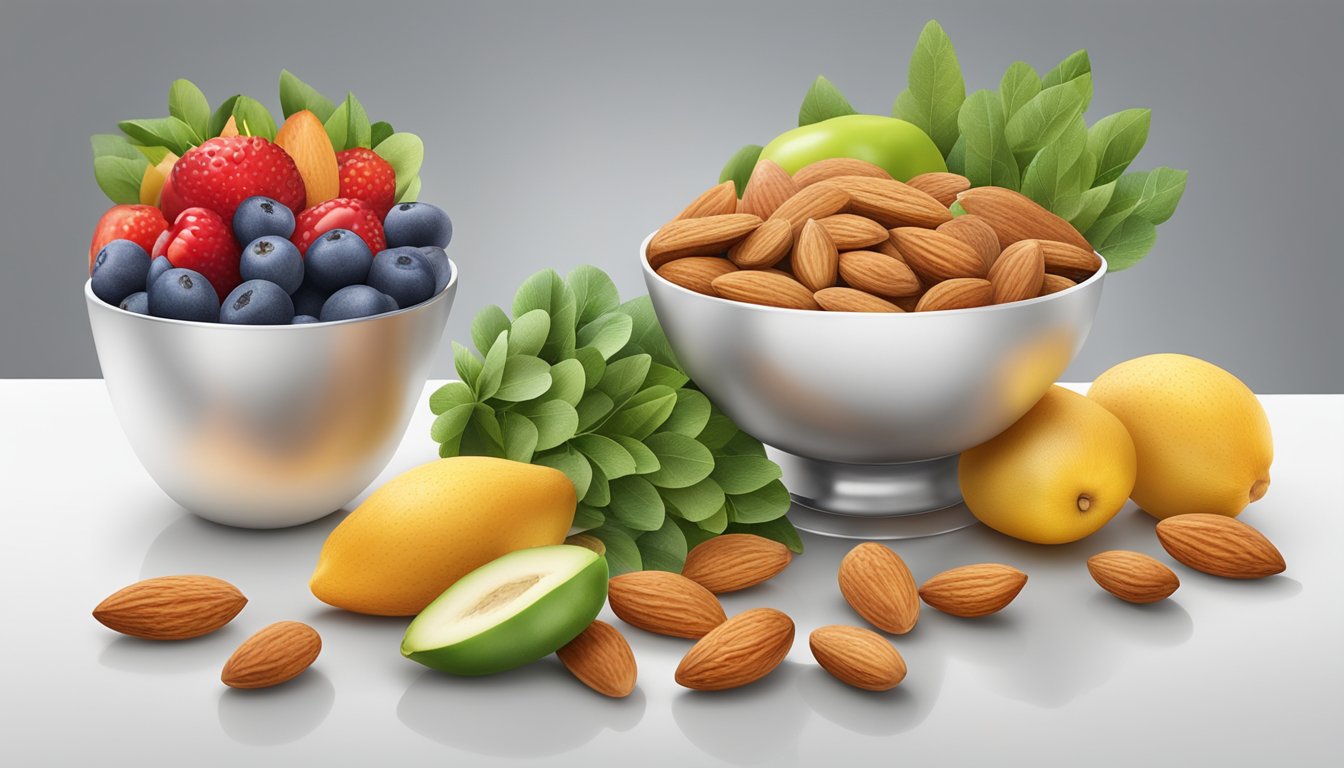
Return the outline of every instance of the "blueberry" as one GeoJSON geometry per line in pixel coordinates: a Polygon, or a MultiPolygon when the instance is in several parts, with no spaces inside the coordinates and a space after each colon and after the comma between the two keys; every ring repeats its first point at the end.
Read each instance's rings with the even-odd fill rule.
{"type": "Polygon", "coordinates": [[[361,283],[366,280],[372,261],[373,255],[363,239],[351,231],[343,229],[332,229],[322,235],[308,247],[305,258],[305,271],[314,286],[329,293],[344,287],[361,283]]]}
{"type": "Polygon", "coordinates": [[[394,311],[398,308],[395,299],[367,285],[358,284],[348,286],[337,291],[326,301],[319,316],[321,322],[326,322],[366,317],[394,311]]]}
{"type": "Polygon", "coordinates": [[[232,324],[259,325],[275,325],[290,324],[294,315],[294,309],[290,296],[281,286],[266,280],[255,279],[245,281],[234,289],[223,302],[220,311],[220,322],[232,324]]]}
{"type": "Polygon", "coordinates": [[[153,259],[150,263],[148,271],[144,290],[147,291],[159,275],[171,268],[173,266],[166,256],[160,256],[153,259]]]}
{"type": "Polygon", "coordinates": [[[148,294],[144,291],[140,291],[131,294],[121,301],[119,307],[124,310],[140,314],[148,314],[148,294]]]}
{"type": "Polygon", "coordinates": [[[219,316],[219,302],[217,294],[207,279],[196,271],[180,268],[172,268],[160,275],[148,290],[148,310],[152,316],[172,319],[205,322],[216,322],[219,316]]]}
{"type": "Polygon", "coordinates": [[[435,278],[432,268],[415,248],[404,247],[382,251],[375,257],[367,279],[368,285],[392,297],[402,309],[424,301],[434,295],[435,278]]]}
{"type": "Polygon", "coordinates": [[[309,324],[318,323],[319,319],[313,315],[299,314],[293,317],[290,324],[309,324]]]}
{"type": "Polygon", "coordinates": [[[331,293],[320,289],[312,285],[311,278],[307,278],[301,285],[298,290],[292,293],[292,298],[296,314],[300,315],[319,316],[324,303],[331,293]]]}
{"type": "Polygon", "coordinates": [[[303,258],[294,244],[284,237],[269,235],[252,240],[243,251],[240,262],[240,270],[243,280],[267,280],[280,286],[286,293],[291,294],[298,290],[303,281],[304,271],[303,258]]]}
{"type": "Polygon", "coordinates": [[[232,221],[232,226],[236,240],[242,243],[249,243],[261,237],[270,236],[289,238],[295,228],[295,216],[291,209],[273,199],[262,196],[252,196],[241,202],[235,211],[232,221]]]}
{"type": "Polygon", "coordinates": [[[422,259],[428,263],[435,277],[434,296],[443,290],[451,279],[451,265],[444,249],[436,246],[426,246],[416,249],[422,259]]]}
{"type": "Polygon", "coordinates": [[[98,298],[111,305],[119,305],[127,296],[142,289],[150,264],[149,256],[141,246],[129,240],[119,239],[108,242],[96,256],[91,277],[93,292],[98,298]]]}
{"type": "Polygon", "coordinates": [[[434,205],[425,203],[412,202],[395,205],[389,211],[384,220],[384,230],[388,247],[413,246],[435,246],[446,249],[452,237],[452,223],[446,212],[434,205]]]}

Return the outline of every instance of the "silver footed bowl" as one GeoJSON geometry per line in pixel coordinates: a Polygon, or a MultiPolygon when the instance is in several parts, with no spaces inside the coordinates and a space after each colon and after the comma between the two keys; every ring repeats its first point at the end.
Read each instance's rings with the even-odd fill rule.
{"type": "Polygon", "coordinates": [[[677,357],[696,384],[743,429],[762,441],[785,470],[784,480],[796,502],[791,518],[801,529],[855,538],[901,538],[945,532],[974,522],[961,501],[956,474],[957,454],[999,434],[1029,410],[1059,377],[1085,341],[1100,300],[1107,265],[1077,287],[1026,301],[972,309],[917,313],[860,313],[792,310],[735,302],[696,293],[658,277],[646,259],[647,238],[640,252],[645,281],[660,322],[677,357]]]}
{"type": "Polygon", "coordinates": [[[117,417],[138,459],[162,490],[188,511],[218,523],[248,528],[276,528],[304,524],[333,512],[360,493],[390,461],[420,398],[455,296],[458,268],[452,263],[452,280],[438,295],[416,306],[379,316],[339,322],[288,326],[245,326],[168,320],[125,311],[100,301],[85,284],[85,298],[102,373],[117,417]]]}

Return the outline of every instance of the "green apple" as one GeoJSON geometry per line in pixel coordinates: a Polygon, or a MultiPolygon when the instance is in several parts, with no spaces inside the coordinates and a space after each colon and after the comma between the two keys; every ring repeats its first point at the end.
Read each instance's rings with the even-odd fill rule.
{"type": "Polygon", "coordinates": [[[760,152],[759,160],[772,160],[791,174],[816,161],[839,157],[848,157],[866,161],[882,167],[897,180],[904,181],[922,173],[947,171],[947,167],[937,146],[920,128],[906,121],[886,116],[854,114],[835,117],[791,130],[775,138],[760,152]]]}
{"type": "Polygon", "coordinates": [[[604,557],[589,549],[571,545],[553,545],[515,551],[490,562],[465,575],[434,600],[408,626],[401,645],[402,655],[426,666],[456,675],[477,676],[501,672],[531,663],[565,646],[591,624],[605,602],[609,569],[604,557]]]}

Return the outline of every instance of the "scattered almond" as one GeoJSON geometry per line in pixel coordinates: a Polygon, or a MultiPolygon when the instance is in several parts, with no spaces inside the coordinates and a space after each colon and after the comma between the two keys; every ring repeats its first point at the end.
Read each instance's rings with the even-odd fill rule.
{"type": "Polygon", "coordinates": [[[772,608],[756,608],[741,613],[719,625],[698,641],[683,658],[675,673],[676,682],[685,687],[698,690],[723,690],[739,687],[756,681],[773,671],[784,659],[792,645],[795,629],[793,621],[785,614],[772,608]]]}
{"type": "Polygon", "coordinates": [[[813,630],[809,638],[809,645],[814,657],[822,668],[842,682],[861,689],[873,691],[885,691],[895,687],[905,678],[907,670],[904,660],[890,642],[871,630],[852,626],[830,625],[813,630]]]}
{"type": "Polygon", "coordinates": [[[857,289],[845,287],[833,287],[820,290],[814,294],[814,298],[824,310],[839,312],[904,312],[901,307],[881,298],[857,289]]]}
{"type": "Polygon", "coordinates": [[[850,203],[849,195],[831,182],[821,182],[805,188],[778,206],[770,217],[789,221],[795,235],[800,231],[808,219],[819,219],[839,213],[850,203]]]}
{"type": "Polygon", "coordinates": [[[1040,291],[1044,276],[1044,260],[1043,253],[1038,240],[1024,240],[1009,245],[1000,255],[989,272],[989,280],[993,287],[993,303],[1004,303],[1018,301],[1036,297],[1040,291]]]}
{"type": "Polygon", "coordinates": [[[621,698],[629,695],[633,690],[637,679],[637,663],[628,642],[616,628],[605,622],[596,620],[573,640],[556,652],[558,658],[573,675],[590,688],[603,695],[614,698],[621,698]]]}
{"type": "Polygon", "coordinates": [[[875,221],[853,214],[836,214],[817,221],[827,231],[838,250],[857,250],[867,248],[889,240],[890,235],[887,229],[875,221]]]}
{"type": "Polygon", "coordinates": [[[841,157],[824,159],[805,166],[797,171],[792,177],[799,188],[806,187],[821,181],[843,176],[863,176],[882,179],[891,179],[890,174],[880,166],[858,159],[841,157]]]}
{"type": "Polygon", "coordinates": [[[737,198],[734,182],[726,181],[711,188],[702,194],[679,214],[676,219],[698,218],[717,215],[731,214],[737,212],[737,198]]]}
{"type": "Polygon", "coordinates": [[[746,269],[761,269],[776,265],[788,254],[793,245],[793,231],[789,221],[782,219],[768,219],[759,227],[728,251],[728,260],[739,267],[746,269]]]}
{"type": "Polygon", "coordinates": [[[997,233],[1001,249],[1022,239],[1046,239],[1068,243],[1090,252],[1092,247],[1081,234],[1068,222],[1019,192],[998,187],[976,187],[961,193],[957,199],[965,211],[984,218],[997,233]]]}
{"type": "Polygon", "coordinates": [[[768,219],[784,201],[794,196],[800,188],[785,170],[771,160],[760,160],[756,165],[743,191],[742,197],[737,207],[737,212],[757,215],[763,219],[768,219]]]}
{"type": "Polygon", "coordinates": [[[1040,294],[1042,296],[1058,292],[1078,285],[1073,280],[1059,275],[1052,274],[1047,272],[1043,277],[1040,294]]]}
{"type": "Polygon", "coordinates": [[[752,534],[723,534],[707,540],[694,547],[687,555],[682,575],[700,584],[714,594],[741,590],[765,582],[784,570],[791,563],[792,553],[784,544],[752,534]]]}
{"type": "Polygon", "coordinates": [[[993,265],[1001,251],[996,233],[986,220],[972,214],[966,214],[939,225],[936,231],[955,238],[971,246],[983,259],[987,272],[993,265]]]}
{"type": "Polygon", "coordinates": [[[1180,583],[1175,573],[1165,565],[1148,555],[1133,551],[1113,550],[1094,554],[1087,562],[1088,570],[1096,582],[1108,592],[1125,601],[1138,604],[1152,603],[1167,598],[1178,588],[1180,583]]]}
{"type": "Polygon", "coordinates": [[[94,618],[107,627],[123,634],[154,640],[181,640],[205,635],[227,625],[246,605],[247,599],[235,586],[223,580],[204,575],[183,575],[153,578],[125,587],[102,601],[93,611],[94,618]]]}
{"type": "Polygon", "coordinates": [[[843,558],[838,575],[839,587],[844,598],[857,613],[870,623],[888,633],[905,634],[913,628],[918,620],[920,608],[917,590],[912,574],[900,556],[885,546],[872,542],[866,542],[855,547],[843,558]]]}
{"type": "Polygon", "coordinates": [[[1157,523],[1156,532],[1161,545],[1175,559],[1189,567],[1208,574],[1232,579],[1248,579],[1261,578],[1285,571],[1286,565],[1280,552],[1264,535],[1252,527],[1235,519],[1218,514],[1194,513],[1165,518],[1157,523]]]}
{"type": "Polygon", "coordinates": [[[1101,258],[1090,249],[1083,249],[1065,242],[1046,240],[1038,240],[1043,253],[1046,271],[1076,281],[1084,280],[1097,272],[1101,267],[1101,258]]]}
{"type": "Polygon", "coordinates": [[[958,194],[965,191],[971,187],[969,179],[958,174],[945,172],[930,172],[915,176],[906,182],[910,186],[927,193],[945,207],[951,206],[956,200],[958,194]]]}
{"type": "Polygon", "coordinates": [[[737,267],[731,262],[725,259],[716,257],[700,256],[702,257],[686,257],[670,261],[655,270],[657,274],[670,282],[699,293],[712,296],[717,295],[712,288],[712,281],[719,276],[737,271],[737,267]]]}
{"type": "Polygon", "coordinates": [[[838,263],[839,273],[848,285],[868,293],[883,296],[910,296],[918,293],[921,288],[920,280],[910,268],[901,261],[873,251],[852,251],[840,254],[838,263]]]}
{"type": "Polygon", "coordinates": [[[248,689],[271,687],[295,678],[315,661],[321,651],[321,638],[312,627],[298,621],[282,621],[265,627],[240,645],[226,662],[221,674],[221,681],[229,687],[248,689]]]}
{"type": "Polygon", "coordinates": [[[948,209],[928,194],[896,180],[851,175],[834,178],[825,183],[835,185],[846,192],[850,198],[850,212],[872,219],[887,228],[909,226],[933,228],[953,218],[948,209]]]}
{"type": "Polygon", "coordinates": [[[995,613],[1010,604],[1027,582],[1027,574],[1003,564],[987,563],[958,567],[941,573],[927,580],[919,589],[919,596],[931,606],[945,613],[964,618],[979,617],[995,613]]]}
{"type": "Polygon", "coordinates": [[[608,601],[613,612],[625,622],[649,632],[683,638],[699,638],[725,621],[726,615],[717,598],[703,586],[679,574],[660,571],[639,571],[624,574],[611,579],[608,586],[608,601]]]}
{"type": "Polygon", "coordinates": [[[922,312],[973,308],[987,306],[993,303],[993,287],[990,281],[977,278],[955,278],[937,283],[921,296],[914,311],[922,312]]]}
{"type": "Polygon", "coordinates": [[[757,270],[740,270],[716,278],[712,283],[713,290],[721,297],[740,302],[785,308],[819,310],[819,306],[813,298],[811,291],[800,283],[784,274],[757,270]]]}
{"type": "Polygon", "coordinates": [[[905,262],[921,276],[935,281],[961,277],[984,278],[987,273],[983,258],[969,245],[958,239],[934,230],[915,227],[902,227],[891,230],[892,240],[905,258],[905,262]]]}
{"type": "Polygon", "coordinates": [[[796,280],[813,292],[835,285],[838,272],[838,253],[837,248],[826,228],[817,221],[809,219],[804,225],[795,244],[791,264],[796,280]]]}
{"type": "Polygon", "coordinates": [[[650,264],[655,270],[670,261],[691,256],[709,256],[722,254],[757,228],[763,222],[759,217],[748,214],[726,214],[699,218],[674,220],[666,224],[656,233],[647,246],[647,256],[650,264]]]}

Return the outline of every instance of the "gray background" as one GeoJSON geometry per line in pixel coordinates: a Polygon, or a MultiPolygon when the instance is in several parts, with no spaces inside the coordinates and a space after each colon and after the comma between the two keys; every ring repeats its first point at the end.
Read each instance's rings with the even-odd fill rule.
{"type": "MultiPolygon", "coordinates": [[[[117,119],[163,115],[172,78],[189,77],[216,103],[237,90],[259,97],[277,112],[276,75],[286,66],[331,96],[353,89],[374,117],[420,134],[428,143],[423,196],[451,211],[458,229],[451,253],[462,269],[461,292],[447,335],[465,340],[472,315],[485,303],[508,303],[517,284],[536,269],[594,263],[610,271],[625,295],[643,292],[635,260],[639,240],[713,182],[724,159],[745,142],[762,143],[793,124],[802,94],[818,72],[837,82],[860,111],[886,112],[902,86],[909,53],[923,22],[936,16],[950,33],[971,87],[992,87],[1008,63],[1022,57],[1042,72],[1080,46],[1091,52],[1097,88],[1089,119],[1135,105],[1154,109],[1153,131],[1136,168],[1165,164],[1191,170],[1188,193],[1147,262],[1111,280],[1089,343],[1064,378],[1086,381],[1120,360],[1155,351],[1187,351],[1225,366],[1261,393],[1344,391],[1342,264],[1338,251],[1340,153],[1337,141],[1344,114],[1339,83],[1344,4],[1327,0],[1292,3],[1034,0],[1015,2],[644,3],[258,2],[104,2],[91,9],[69,2],[3,0],[0,5],[0,201],[4,273],[0,283],[0,377],[89,377],[99,373],[80,293],[89,233],[107,203],[92,180],[87,135],[114,130],[117,119]]],[[[432,375],[452,375],[447,343],[432,375]]]]}

